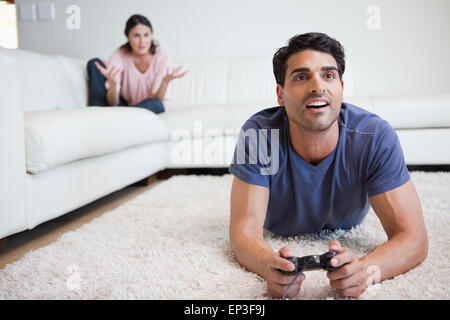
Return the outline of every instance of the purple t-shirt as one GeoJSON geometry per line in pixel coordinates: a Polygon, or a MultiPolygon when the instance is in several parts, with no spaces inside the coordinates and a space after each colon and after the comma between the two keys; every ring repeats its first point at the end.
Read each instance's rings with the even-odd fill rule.
{"type": "Polygon", "coordinates": [[[324,229],[348,229],[360,224],[370,209],[369,197],[388,191],[403,185],[411,178],[405,163],[402,149],[395,131],[386,121],[374,114],[348,103],[343,103],[338,120],[339,126],[339,141],[333,152],[317,165],[308,164],[294,150],[290,141],[288,117],[283,107],[273,107],[256,113],[243,126],[239,136],[230,172],[245,182],[270,188],[270,195],[264,228],[282,236],[287,236],[319,232],[324,229]]]}

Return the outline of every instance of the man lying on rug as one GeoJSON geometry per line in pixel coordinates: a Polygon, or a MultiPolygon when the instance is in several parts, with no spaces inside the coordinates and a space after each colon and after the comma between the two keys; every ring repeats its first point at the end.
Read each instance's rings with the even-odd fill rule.
{"type": "MultiPolygon", "coordinates": [[[[296,256],[291,247],[287,245],[276,253],[264,239],[263,229],[285,236],[319,232],[324,229],[349,229],[361,223],[372,205],[389,239],[363,258],[341,247],[338,241],[330,241],[329,250],[339,252],[331,262],[339,270],[326,272],[331,286],[343,297],[359,297],[370,283],[368,267],[376,265],[381,273],[381,281],[406,272],[419,264],[427,257],[428,239],[420,202],[406,166],[398,138],[392,127],[378,116],[343,101],[345,58],[343,48],[338,41],[320,33],[309,33],[293,37],[287,46],[279,49],[273,57],[273,66],[277,87],[278,107],[266,109],[254,115],[244,124],[239,137],[230,171],[235,176],[231,194],[230,242],[237,261],[247,269],[260,275],[266,280],[269,293],[276,298],[280,298],[294,277],[283,274],[278,270],[293,271],[294,265],[285,258],[296,256]]],[[[291,299],[298,294],[305,276],[301,274],[286,294],[291,299]]]]}

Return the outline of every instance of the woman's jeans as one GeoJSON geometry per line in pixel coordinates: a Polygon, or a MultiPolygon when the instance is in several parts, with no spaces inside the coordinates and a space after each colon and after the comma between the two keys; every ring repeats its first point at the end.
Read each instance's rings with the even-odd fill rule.
{"type": "MultiPolygon", "coordinates": [[[[107,96],[107,91],[105,87],[106,78],[102,74],[95,65],[95,62],[97,62],[104,67],[105,67],[103,63],[100,59],[96,58],[90,60],[87,65],[87,70],[89,77],[90,81],[89,86],[89,106],[109,106],[106,96],[107,96]]],[[[157,114],[165,112],[164,106],[160,99],[156,98],[149,98],[151,99],[146,99],[131,107],[139,107],[144,108],[157,114]]],[[[120,99],[119,106],[128,106],[128,104],[121,96],[120,99]]]]}

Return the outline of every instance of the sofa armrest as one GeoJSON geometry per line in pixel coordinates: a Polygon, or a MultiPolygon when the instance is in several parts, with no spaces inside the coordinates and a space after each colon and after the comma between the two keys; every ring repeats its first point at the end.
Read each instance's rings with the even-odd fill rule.
{"type": "Polygon", "coordinates": [[[23,112],[20,103],[20,91],[19,65],[16,58],[6,50],[1,49],[0,52],[0,148],[1,152],[0,165],[0,239],[12,234],[28,229],[27,209],[27,194],[25,160],[24,125],[23,112]]]}

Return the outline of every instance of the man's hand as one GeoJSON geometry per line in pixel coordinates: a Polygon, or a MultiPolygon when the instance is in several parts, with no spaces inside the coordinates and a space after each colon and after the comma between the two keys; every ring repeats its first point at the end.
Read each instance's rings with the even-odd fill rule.
{"type": "MultiPolygon", "coordinates": [[[[266,266],[265,274],[264,278],[266,279],[269,293],[273,298],[282,298],[285,290],[290,283],[294,279],[295,275],[290,276],[286,275],[279,271],[279,269],[287,271],[292,271],[296,268],[293,263],[285,259],[286,258],[294,257],[294,252],[290,246],[284,246],[281,250],[270,257],[266,266]]],[[[302,273],[295,281],[289,289],[286,295],[288,299],[294,298],[300,291],[302,283],[306,276],[302,273]]]]}
{"type": "Polygon", "coordinates": [[[329,243],[329,250],[331,251],[340,252],[331,261],[331,265],[334,267],[339,267],[339,269],[335,271],[331,271],[327,272],[327,276],[330,280],[330,284],[342,297],[358,297],[366,291],[368,285],[367,283],[369,276],[367,272],[367,266],[365,262],[359,259],[357,255],[352,251],[343,249],[338,241],[334,240],[329,243]]]}

